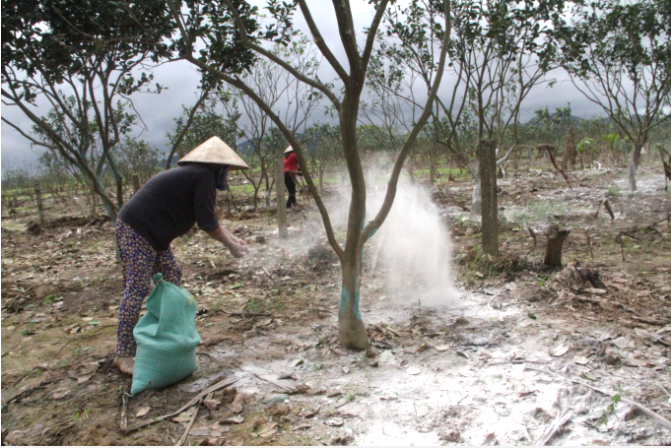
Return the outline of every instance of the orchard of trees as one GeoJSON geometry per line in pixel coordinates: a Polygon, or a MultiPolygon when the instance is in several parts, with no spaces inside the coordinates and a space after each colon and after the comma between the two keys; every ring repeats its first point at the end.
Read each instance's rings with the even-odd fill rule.
{"type": "Polygon", "coordinates": [[[461,173],[474,179],[472,211],[496,222],[489,193],[480,191],[482,176],[495,171],[501,176],[522,166],[552,166],[561,171],[609,166],[627,166],[631,190],[636,190],[636,172],[645,151],[653,158],[671,144],[671,2],[660,0],[621,1],[503,0],[466,2],[421,0],[399,3],[388,0],[373,0],[374,11],[362,32],[356,29],[349,0],[332,0],[340,42],[339,49],[328,45],[315,19],[315,5],[303,0],[285,2],[269,0],[262,8],[244,0],[163,0],[66,2],[59,0],[2,0],[2,101],[6,109],[18,108],[32,125],[23,127],[3,116],[1,120],[43,151],[37,176],[18,170],[3,170],[3,189],[30,188],[37,182],[55,198],[66,201],[76,192],[89,191],[93,210],[99,200],[111,220],[138,184],[174,164],[174,158],[214,135],[236,147],[252,169],[239,175],[253,187],[253,206],[270,208],[271,192],[277,182],[274,165],[288,144],[294,148],[309,191],[323,221],[325,232],[343,270],[339,320],[341,344],[351,348],[366,348],[367,338],[359,310],[363,247],[384,222],[394,202],[398,181],[404,168],[412,178],[435,184],[461,173]],[[154,77],[152,67],[173,64],[186,61],[202,75],[197,100],[176,112],[167,150],[154,148],[136,137],[145,124],[136,111],[136,101],[152,101],[152,94],[171,95],[154,77]],[[522,113],[530,96],[564,77],[604,113],[598,118],[578,119],[569,104],[556,110],[538,109],[531,120],[522,121],[522,113]],[[323,196],[327,181],[344,172],[352,189],[346,236],[337,238],[323,196]],[[366,215],[366,167],[381,158],[391,162],[386,197],[380,209],[366,215]],[[297,29],[298,16],[308,29],[297,29]]]}

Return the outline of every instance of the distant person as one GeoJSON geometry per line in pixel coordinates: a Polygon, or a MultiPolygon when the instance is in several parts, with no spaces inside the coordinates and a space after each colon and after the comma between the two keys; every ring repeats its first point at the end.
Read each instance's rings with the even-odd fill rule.
{"type": "Polygon", "coordinates": [[[298,162],[293,149],[290,145],[284,152],[284,179],[288,194],[288,199],[286,205],[287,208],[291,208],[292,206],[297,205],[296,196],[297,175],[302,175],[298,167],[298,162]]]}
{"type": "Polygon", "coordinates": [[[143,300],[150,293],[152,276],[160,271],[166,281],[181,285],[182,272],[170,249],[171,241],[186,233],[196,224],[211,237],[223,243],[234,257],[243,257],[249,250],[247,244],[234,236],[219,223],[215,215],[215,202],[217,190],[223,191],[227,188],[226,179],[228,170],[249,168],[245,162],[227,145],[217,137],[213,137],[190,152],[177,163],[181,166],[163,172],[150,179],[121,209],[115,224],[116,236],[124,273],[124,292],[119,311],[116,356],[114,362],[123,373],[132,374],[137,346],[132,332],[138,321],[143,300]]]}

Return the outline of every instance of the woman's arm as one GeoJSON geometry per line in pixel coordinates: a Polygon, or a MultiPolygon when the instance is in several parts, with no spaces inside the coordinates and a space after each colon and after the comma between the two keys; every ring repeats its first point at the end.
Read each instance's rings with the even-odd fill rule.
{"type": "Polygon", "coordinates": [[[230,252],[234,257],[239,258],[245,256],[249,251],[247,244],[242,240],[235,237],[227,230],[221,225],[215,230],[207,233],[211,237],[227,246],[230,252]]]}

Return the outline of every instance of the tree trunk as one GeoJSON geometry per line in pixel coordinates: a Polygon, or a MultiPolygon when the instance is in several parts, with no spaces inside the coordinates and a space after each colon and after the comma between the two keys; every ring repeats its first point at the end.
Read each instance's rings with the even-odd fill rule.
{"type": "Polygon", "coordinates": [[[635,174],[641,159],[641,152],[645,142],[638,141],[640,142],[635,143],[631,158],[629,169],[629,182],[631,191],[637,191],[636,179],[635,174]]]}
{"type": "Polygon", "coordinates": [[[271,207],[271,197],[272,191],[271,189],[267,189],[265,193],[266,210],[269,211],[271,207]]]}
{"type": "Polygon", "coordinates": [[[472,165],[470,170],[473,176],[474,180],[474,185],[472,195],[472,210],[473,214],[477,215],[481,215],[482,208],[481,187],[481,182],[480,165],[477,159],[472,165]]]}
{"type": "Polygon", "coordinates": [[[117,205],[119,210],[123,207],[124,203],[123,188],[123,177],[119,177],[116,184],[117,190],[117,205]]]}
{"type": "Polygon", "coordinates": [[[320,164],[320,166],[318,168],[318,191],[320,196],[324,195],[323,194],[323,179],[324,171],[320,164]]]}
{"type": "Polygon", "coordinates": [[[562,261],[561,263],[563,243],[570,233],[570,230],[561,230],[555,225],[551,225],[547,231],[547,238],[548,238],[544,263],[549,266],[554,267],[562,267],[562,261]]]}
{"type": "Polygon", "coordinates": [[[137,174],[133,174],[131,180],[132,178],[133,190],[133,194],[135,194],[139,191],[140,187],[139,177],[137,174]]]}
{"type": "Polygon", "coordinates": [[[360,92],[356,95],[344,95],[340,120],[341,127],[340,131],[343,150],[352,188],[344,252],[341,256],[342,278],[342,291],[339,310],[339,340],[344,347],[360,350],[364,350],[369,343],[359,310],[361,272],[363,252],[363,242],[364,238],[362,232],[365,225],[366,207],[366,187],[361,160],[358,153],[357,144],[357,131],[356,126],[360,92]]]}
{"type": "Polygon", "coordinates": [[[265,195],[266,211],[270,211],[271,206],[272,186],[269,181],[269,177],[267,171],[266,171],[264,175],[265,183],[265,195]]]}
{"type": "Polygon", "coordinates": [[[279,236],[281,238],[287,238],[288,233],[287,230],[286,209],[284,184],[283,175],[283,164],[282,155],[280,152],[275,162],[275,180],[277,196],[277,213],[279,236]]]}
{"type": "Polygon", "coordinates": [[[436,164],[434,156],[430,156],[429,159],[429,169],[430,185],[434,186],[435,182],[435,178],[436,164]]]}
{"type": "Polygon", "coordinates": [[[96,216],[96,205],[97,194],[93,188],[92,187],[91,194],[91,218],[95,218],[96,216]]]}
{"type": "Polygon", "coordinates": [[[35,193],[38,213],[40,226],[44,227],[45,223],[43,204],[42,200],[41,191],[40,187],[37,184],[35,187],[35,193]]]}
{"type": "Polygon", "coordinates": [[[570,127],[568,133],[566,142],[566,146],[562,163],[562,170],[566,172],[569,168],[569,164],[572,170],[575,168],[577,151],[576,146],[574,135],[573,127],[570,127]]]}
{"type": "Polygon", "coordinates": [[[256,186],[254,186],[253,202],[253,208],[256,212],[258,205],[258,194],[261,184],[261,182],[259,182],[258,187],[256,186]]]}
{"type": "Polygon", "coordinates": [[[366,330],[359,311],[360,299],[360,279],[361,253],[355,253],[348,257],[342,267],[342,289],[339,310],[339,339],[342,345],[347,348],[357,350],[365,350],[368,345],[368,340],[366,330]]]}
{"type": "Polygon", "coordinates": [[[521,151],[515,150],[514,152],[513,150],[512,159],[513,169],[516,171],[520,170],[519,169],[519,160],[521,151]]]}
{"type": "Polygon", "coordinates": [[[482,245],[483,253],[493,256],[497,256],[499,251],[498,236],[498,216],[497,193],[497,175],[496,152],[496,143],[492,140],[481,140],[478,146],[476,153],[479,164],[481,196],[482,238],[482,245]]]}

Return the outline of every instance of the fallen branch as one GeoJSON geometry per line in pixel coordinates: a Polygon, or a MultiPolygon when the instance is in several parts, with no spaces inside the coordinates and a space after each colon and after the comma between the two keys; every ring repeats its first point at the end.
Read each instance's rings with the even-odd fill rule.
{"type": "Polygon", "coordinates": [[[29,291],[33,289],[33,286],[29,286],[25,291],[21,292],[18,293],[15,297],[4,304],[2,306],[10,312],[14,311],[13,310],[12,308],[14,304],[19,298],[24,297],[29,291]]]}
{"type": "Polygon", "coordinates": [[[669,323],[668,321],[664,321],[650,318],[647,318],[641,317],[637,315],[634,315],[630,317],[634,320],[645,323],[653,325],[665,325],[669,323]]]}
{"type": "MultiPolygon", "coordinates": [[[[634,406],[650,417],[654,419],[671,430],[671,421],[662,416],[643,405],[635,401],[622,397],[619,400],[634,406]]],[[[570,378],[558,373],[541,369],[525,366],[525,370],[532,370],[551,375],[558,376],[574,383],[582,385],[611,398],[615,394],[607,392],[584,382],[579,380],[570,378]]]]}
{"type": "Polygon", "coordinates": [[[182,436],[175,446],[182,446],[186,439],[194,423],[199,411],[199,407],[201,402],[202,402],[202,399],[197,402],[194,410],[191,419],[188,424],[183,435],[182,436]]]}
{"type": "Polygon", "coordinates": [[[228,387],[240,380],[244,375],[242,376],[236,376],[233,378],[227,378],[206,389],[206,390],[200,393],[186,404],[174,412],[157,417],[144,420],[129,427],[124,424],[123,420],[120,428],[121,432],[125,435],[142,428],[177,415],[193,406],[210,393],[220,389],[228,387]]]}
{"type": "Polygon", "coordinates": [[[122,428],[126,428],[127,426],[127,386],[122,394],[122,408],[120,420],[120,427],[122,428]]]}
{"type": "Polygon", "coordinates": [[[58,377],[52,378],[41,382],[34,386],[25,389],[17,393],[6,400],[2,405],[9,403],[14,400],[21,398],[26,395],[48,384],[60,380],[66,376],[60,376],[58,377]]]}
{"type": "Polygon", "coordinates": [[[543,446],[548,443],[561,428],[570,420],[573,415],[573,411],[566,409],[555,420],[543,433],[539,439],[534,443],[534,446],[543,446]]]}
{"type": "Polygon", "coordinates": [[[266,312],[259,313],[239,312],[230,312],[223,310],[219,310],[216,312],[220,312],[228,315],[240,317],[267,317],[272,315],[272,313],[266,312]]]}
{"type": "Polygon", "coordinates": [[[290,394],[295,392],[299,389],[299,385],[292,381],[286,380],[275,380],[268,376],[263,376],[256,373],[251,373],[256,377],[262,380],[272,384],[284,391],[290,394]]]}

